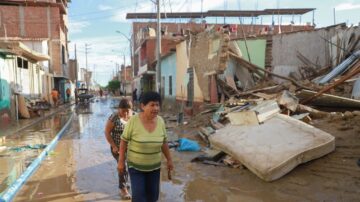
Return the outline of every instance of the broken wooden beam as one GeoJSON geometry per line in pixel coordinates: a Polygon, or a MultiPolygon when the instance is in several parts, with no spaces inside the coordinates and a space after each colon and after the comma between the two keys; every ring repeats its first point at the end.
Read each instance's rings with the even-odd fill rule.
{"type": "Polygon", "coordinates": [[[298,87],[304,89],[312,90],[311,88],[304,86],[299,83],[293,79],[292,79],[288,77],[282,76],[269,71],[257,66],[257,65],[252,64],[240,57],[230,52],[229,51],[229,55],[233,57],[238,60],[239,63],[244,67],[256,73],[256,72],[261,71],[273,76],[286,80],[290,81],[291,82],[298,87]]]}
{"type": "Polygon", "coordinates": [[[360,73],[360,59],[354,66],[353,70],[348,73],[348,74],[344,76],[340,79],[332,84],[326,86],[321,90],[314,95],[306,99],[301,102],[303,104],[305,104],[313,100],[323,94],[330,90],[339,85],[348,79],[354,76],[359,73],[360,73]]]}

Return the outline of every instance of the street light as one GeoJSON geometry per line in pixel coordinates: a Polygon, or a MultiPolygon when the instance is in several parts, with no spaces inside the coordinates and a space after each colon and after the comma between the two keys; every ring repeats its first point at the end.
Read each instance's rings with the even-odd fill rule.
{"type": "MultiPolygon", "coordinates": [[[[118,33],[122,35],[124,37],[129,41],[130,51],[131,63],[131,67],[133,71],[133,73],[135,72],[134,69],[134,65],[133,50],[132,39],[120,31],[118,30],[116,30],[116,33],[118,33]]],[[[125,93],[126,91],[127,75],[127,70],[125,62],[125,56],[124,58],[124,78],[125,76],[124,81],[125,83],[124,88],[125,93]]],[[[132,35],[131,36],[132,38],[132,35]]]]}

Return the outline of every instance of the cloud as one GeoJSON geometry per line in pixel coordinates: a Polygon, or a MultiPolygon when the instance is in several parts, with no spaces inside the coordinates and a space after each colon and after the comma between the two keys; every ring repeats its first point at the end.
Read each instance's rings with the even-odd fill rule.
{"type": "Polygon", "coordinates": [[[104,11],[112,9],[112,7],[104,5],[100,5],[98,6],[99,10],[104,11]]]}
{"type": "Polygon", "coordinates": [[[338,5],[334,8],[338,11],[347,10],[360,9],[360,4],[347,3],[343,3],[338,5]]]}
{"type": "Polygon", "coordinates": [[[82,32],[83,29],[89,26],[90,26],[91,23],[87,21],[72,21],[70,22],[69,23],[69,29],[71,33],[78,33],[82,32]]]}

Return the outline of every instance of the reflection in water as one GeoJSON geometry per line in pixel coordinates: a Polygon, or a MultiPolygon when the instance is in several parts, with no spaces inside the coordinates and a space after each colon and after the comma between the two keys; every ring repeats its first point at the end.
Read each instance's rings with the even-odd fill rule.
{"type": "Polygon", "coordinates": [[[63,112],[52,117],[35,125],[28,129],[20,132],[9,135],[2,139],[2,148],[3,148],[0,152],[0,194],[19,177],[37,156],[41,153],[43,149],[35,149],[30,147],[34,145],[49,144],[53,139],[66,122],[71,114],[71,111],[66,111],[65,113],[63,112]],[[29,145],[28,149],[22,149],[17,152],[16,148],[18,148],[29,145]]]}

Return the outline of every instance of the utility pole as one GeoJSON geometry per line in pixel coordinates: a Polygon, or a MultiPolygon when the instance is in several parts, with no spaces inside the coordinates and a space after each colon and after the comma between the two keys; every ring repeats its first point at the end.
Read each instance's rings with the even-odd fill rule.
{"type": "MultiPolygon", "coordinates": [[[[134,69],[135,67],[133,66],[135,66],[133,54],[133,46],[132,41],[133,41],[132,39],[133,35],[132,35],[129,37],[120,31],[117,30],[116,32],[120,34],[126,38],[129,42],[130,50],[131,68],[133,71],[133,75],[131,76],[135,77],[134,69]]],[[[126,88],[126,84],[127,82],[126,77],[127,73],[126,72],[126,68],[125,53],[124,54],[124,62],[125,68],[124,73],[125,77],[124,81],[125,79],[125,87],[123,88],[126,88]]],[[[126,94],[126,91],[125,92],[126,94]]]]}
{"type": "Polygon", "coordinates": [[[125,53],[123,54],[124,66],[124,71],[123,69],[124,73],[124,77],[123,86],[123,90],[126,97],[126,84],[127,82],[126,77],[127,73],[126,75],[126,68],[127,70],[126,66],[126,62],[125,53]]]}
{"type": "Polygon", "coordinates": [[[333,14],[334,26],[336,23],[336,11],[334,6],[333,10],[333,14]]]}
{"type": "Polygon", "coordinates": [[[157,52],[156,57],[157,61],[156,68],[156,91],[159,93],[161,93],[161,30],[160,13],[160,0],[156,0],[157,12],[157,50],[156,48],[157,52]]]}
{"type": "Polygon", "coordinates": [[[78,76],[78,68],[77,53],[76,44],[74,44],[75,56],[75,89],[74,93],[75,97],[75,102],[77,105],[77,90],[78,86],[77,88],[78,76]]]}
{"type": "Polygon", "coordinates": [[[86,67],[86,76],[85,78],[86,86],[89,90],[89,80],[88,65],[88,61],[87,57],[88,53],[88,50],[90,50],[90,44],[85,43],[85,51],[86,67]]]}

